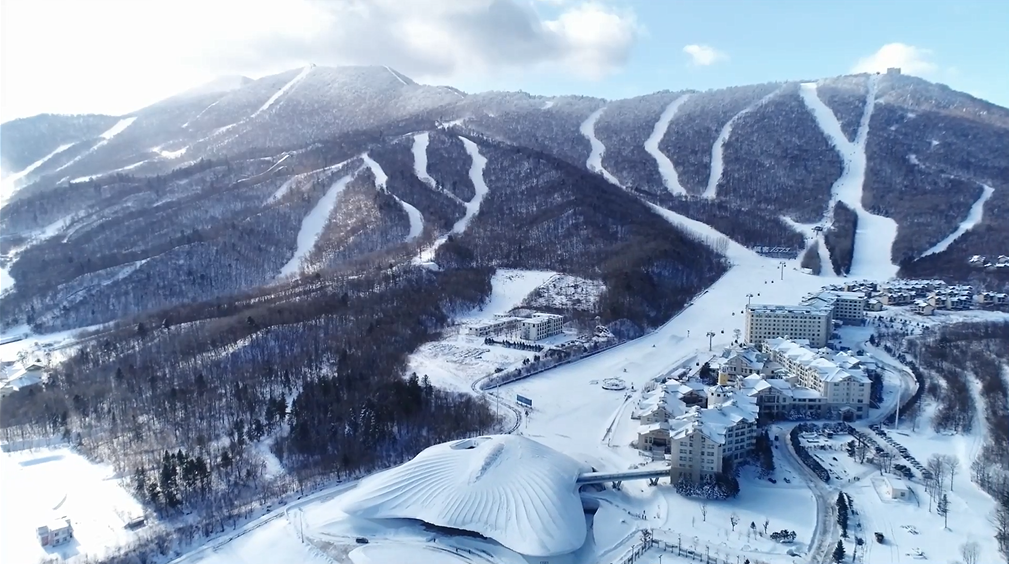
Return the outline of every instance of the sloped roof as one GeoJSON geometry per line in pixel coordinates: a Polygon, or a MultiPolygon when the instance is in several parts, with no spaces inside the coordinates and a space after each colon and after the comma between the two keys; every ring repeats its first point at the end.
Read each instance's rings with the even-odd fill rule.
{"type": "Polygon", "coordinates": [[[510,435],[493,435],[436,445],[424,450],[412,460],[395,468],[370,476],[342,497],[342,509],[349,514],[367,518],[400,518],[417,519],[431,524],[479,533],[520,554],[531,556],[552,556],[573,552],[584,544],[587,532],[577,478],[592,469],[565,455],[528,438],[510,435]]]}

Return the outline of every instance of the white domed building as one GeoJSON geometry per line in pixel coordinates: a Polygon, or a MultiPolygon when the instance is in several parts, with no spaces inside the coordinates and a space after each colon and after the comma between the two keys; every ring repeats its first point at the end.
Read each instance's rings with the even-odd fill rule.
{"type": "Polygon", "coordinates": [[[526,556],[549,557],[575,552],[585,543],[588,531],[578,481],[579,475],[592,471],[590,467],[539,443],[521,436],[493,435],[440,444],[427,448],[407,463],[364,479],[356,488],[341,496],[341,509],[349,515],[369,519],[416,519],[432,525],[476,533],[490,539],[515,552],[526,556]]]}

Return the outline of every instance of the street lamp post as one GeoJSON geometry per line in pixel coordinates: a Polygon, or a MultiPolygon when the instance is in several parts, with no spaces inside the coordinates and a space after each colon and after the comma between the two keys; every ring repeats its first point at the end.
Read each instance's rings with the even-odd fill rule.
{"type": "Polygon", "coordinates": [[[706,335],[709,339],[709,352],[712,351],[712,342],[713,338],[716,334],[716,333],[712,331],[708,331],[706,335]]]}
{"type": "Polygon", "coordinates": [[[780,275],[780,279],[783,280],[783,275],[784,269],[787,264],[786,262],[782,261],[779,262],[780,275]]]}

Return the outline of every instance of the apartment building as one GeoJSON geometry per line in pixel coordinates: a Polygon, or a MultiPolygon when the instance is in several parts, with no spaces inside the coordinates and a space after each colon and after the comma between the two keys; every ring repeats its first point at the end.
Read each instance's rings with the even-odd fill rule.
{"type": "Polygon", "coordinates": [[[832,331],[833,307],[817,304],[792,306],[782,305],[747,305],[745,316],[745,343],[758,347],[768,339],[783,338],[808,340],[812,345],[818,348],[826,346],[832,331]]]}
{"type": "Polygon", "coordinates": [[[42,546],[55,546],[69,542],[73,537],[73,528],[70,519],[66,517],[61,517],[52,521],[48,524],[37,528],[37,538],[42,546]]]}
{"type": "Polygon", "coordinates": [[[479,323],[469,326],[468,330],[468,334],[473,336],[482,338],[515,334],[519,334],[524,318],[508,316],[495,316],[494,320],[479,323]]]}
{"type": "Polygon", "coordinates": [[[787,339],[778,338],[766,340],[763,344],[763,351],[772,360],[780,364],[787,372],[795,377],[795,384],[814,391],[822,396],[821,415],[826,415],[827,411],[849,411],[854,418],[861,418],[867,416],[871,395],[871,381],[863,369],[858,359],[844,352],[835,352],[824,349],[818,352],[809,348],[808,344],[787,339]]]}
{"type": "Polygon", "coordinates": [[[521,320],[520,330],[521,338],[530,341],[536,341],[550,337],[561,333],[563,328],[563,316],[555,314],[543,313],[534,313],[531,318],[521,320]]]}

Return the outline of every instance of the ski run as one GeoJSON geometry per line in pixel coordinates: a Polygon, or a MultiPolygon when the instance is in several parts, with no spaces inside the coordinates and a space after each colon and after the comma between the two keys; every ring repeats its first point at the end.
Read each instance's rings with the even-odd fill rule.
{"type": "Polygon", "coordinates": [[[931,248],[923,253],[924,256],[943,252],[955,241],[962,235],[980,223],[983,219],[984,205],[994,192],[993,188],[987,185],[982,185],[983,189],[982,195],[978,199],[971,207],[966,218],[960,224],[955,231],[931,248]]]}
{"type": "Polygon", "coordinates": [[[606,108],[603,107],[590,114],[580,126],[579,131],[589,140],[591,147],[591,151],[586,163],[587,168],[591,171],[600,174],[608,181],[616,186],[623,187],[618,180],[603,167],[602,158],[605,152],[605,147],[601,141],[596,138],[594,131],[594,126],[606,108]]]}
{"type": "Polygon", "coordinates": [[[274,105],[280,97],[308,76],[314,65],[308,65],[300,73],[282,87],[275,93],[257,110],[249,118],[254,118],[274,105]]]}
{"type": "Polygon", "coordinates": [[[712,147],[711,165],[711,169],[708,183],[702,197],[710,199],[714,199],[717,195],[717,187],[722,177],[724,169],[724,146],[730,137],[733,126],[738,119],[757,108],[763,105],[779,93],[782,89],[778,89],[764,97],[755,104],[747,107],[731,118],[722,128],[712,147]]]}
{"type": "Polygon", "coordinates": [[[30,174],[56,155],[70,148],[75,143],[69,143],[60,146],[52,152],[31,164],[22,171],[12,174],[2,180],[2,188],[0,188],[0,202],[4,201],[14,193],[17,189],[16,182],[30,174]]]}
{"type": "Polygon", "coordinates": [[[323,172],[337,169],[350,162],[350,158],[337,164],[307,172],[294,175],[282,184],[275,193],[270,196],[264,204],[267,205],[276,202],[285,196],[301,180],[323,172]]]}
{"type": "Polygon", "coordinates": [[[130,126],[137,118],[134,116],[121,119],[111,128],[100,135],[101,140],[90,149],[77,156],[62,166],[56,169],[55,173],[63,170],[82,159],[84,157],[91,154],[104,145],[110,140],[130,126]]]}
{"type": "Polygon", "coordinates": [[[437,249],[445,242],[450,235],[464,233],[472,219],[479,213],[483,200],[489,190],[484,178],[483,172],[488,160],[480,153],[478,145],[465,137],[458,137],[463,143],[466,151],[471,159],[471,165],[469,176],[474,188],[474,196],[470,201],[465,203],[465,214],[454,225],[450,232],[438,238],[429,248],[423,250],[414,262],[431,262],[437,249]]]}
{"type": "Polygon", "coordinates": [[[343,176],[331,186],[315,206],[304,219],[298,234],[295,254],[281,270],[279,278],[295,275],[301,270],[303,261],[311,252],[322,233],[329,218],[337,203],[339,196],[360,169],[343,176]]]}
{"type": "Polygon", "coordinates": [[[413,138],[412,151],[415,175],[423,182],[432,188],[438,187],[435,181],[429,174],[428,169],[427,149],[429,142],[429,132],[417,133],[413,138]]]}
{"type": "Polygon", "coordinates": [[[362,157],[364,163],[371,171],[375,178],[375,184],[377,189],[390,196],[398,202],[408,216],[409,220],[410,229],[405,241],[410,242],[420,236],[424,228],[424,222],[423,217],[417,208],[401,199],[389,191],[387,187],[388,176],[377,162],[372,159],[367,152],[362,157]]]}
{"type": "Polygon", "coordinates": [[[679,182],[678,175],[672,162],[659,148],[659,144],[665,135],[671,122],[684,102],[688,100],[690,95],[686,94],[679,97],[669,104],[663,112],[655,125],[651,134],[644,143],[644,149],[655,159],[665,187],[674,195],[686,195],[686,191],[679,182]]]}
{"type": "Polygon", "coordinates": [[[825,220],[832,215],[835,204],[840,201],[855,210],[858,218],[850,276],[857,278],[889,279],[896,275],[899,267],[892,261],[892,248],[897,232],[897,223],[890,218],[875,215],[865,210],[862,204],[862,194],[867,162],[865,148],[871,116],[874,108],[878,77],[870,77],[866,103],[855,140],[851,142],[846,138],[834,113],[818,97],[816,83],[803,83],[800,87],[801,98],[816,120],[820,128],[841,157],[843,166],[842,173],[832,186],[831,197],[825,220]]]}

